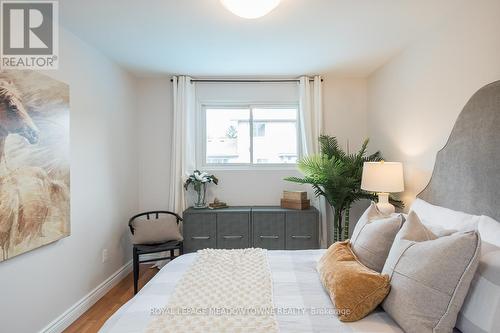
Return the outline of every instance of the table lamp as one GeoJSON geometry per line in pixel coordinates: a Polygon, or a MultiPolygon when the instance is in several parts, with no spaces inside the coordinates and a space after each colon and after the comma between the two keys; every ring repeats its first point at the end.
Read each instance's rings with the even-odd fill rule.
{"type": "Polygon", "coordinates": [[[395,207],[389,203],[389,193],[401,192],[404,191],[403,166],[401,162],[389,162],[381,161],[379,162],[365,162],[363,166],[363,172],[362,176],[361,189],[371,192],[376,192],[378,196],[377,208],[384,214],[390,214],[395,212],[395,207]]]}

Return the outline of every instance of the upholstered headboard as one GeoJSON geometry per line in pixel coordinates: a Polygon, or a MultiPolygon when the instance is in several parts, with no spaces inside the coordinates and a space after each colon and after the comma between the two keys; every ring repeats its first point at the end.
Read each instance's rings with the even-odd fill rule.
{"type": "Polygon", "coordinates": [[[476,215],[486,215],[500,221],[500,81],[496,81],[482,88],[472,96],[460,114],[456,122],[445,147],[438,152],[432,176],[428,185],[417,197],[433,204],[476,215]]]}

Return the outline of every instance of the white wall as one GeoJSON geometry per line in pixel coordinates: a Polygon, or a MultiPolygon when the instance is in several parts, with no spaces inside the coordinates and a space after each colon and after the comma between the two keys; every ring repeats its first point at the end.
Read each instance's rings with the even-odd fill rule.
{"type": "Polygon", "coordinates": [[[472,94],[484,85],[500,78],[500,21],[497,16],[500,11],[500,2],[494,0],[470,1],[469,8],[443,22],[441,28],[413,43],[397,57],[373,74],[369,80],[369,104],[368,111],[369,127],[368,131],[372,139],[372,147],[382,150],[389,160],[403,161],[405,166],[406,190],[403,196],[408,205],[429,181],[437,151],[444,146],[456,119],[465,104],[472,94]]]}
{"type": "MultiPolygon", "coordinates": [[[[363,78],[343,78],[337,77],[331,74],[326,74],[323,88],[325,133],[337,137],[341,145],[347,150],[347,146],[351,152],[358,151],[364,140],[368,138],[367,121],[367,80],[363,78]]],[[[357,221],[369,204],[369,201],[360,201],[353,205],[350,214],[350,230],[351,234],[357,221]]],[[[333,214],[327,206],[329,234],[332,232],[333,218],[333,214]]]]}
{"type": "Polygon", "coordinates": [[[367,123],[367,80],[363,78],[341,78],[326,74],[323,89],[323,97],[325,133],[336,136],[345,149],[349,143],[350,151],[356,151],[368,136],[367,123]]]}
{"type": "Polygon", "coordinates": [[[168,204],[170,183],[170,176],[172,121],[172,85],[169,77],[137,79],[138,109],[138,125],[137,134],[139,149],[139,203],[140,211],[166,209],[168,204]]]}
{"type": "Polygon", "coordinates": [[[31,333],[40,330],[82,298],[131,259],[131,247],[128,236],[127,219],[131,213],[137,209],[137,133],[134,128],[136,103],[132,77],[110,62],[104,57],[72,34],[61,28],[60,49],[60,70],[45,73],[70,85],[71,145],[71,236],[54,243],[0,263],[0,323],[2,332],[31,333]],[[101,261],[101,252],[103,248],[109,249],[109,260],[105,265],[101,261]]]}

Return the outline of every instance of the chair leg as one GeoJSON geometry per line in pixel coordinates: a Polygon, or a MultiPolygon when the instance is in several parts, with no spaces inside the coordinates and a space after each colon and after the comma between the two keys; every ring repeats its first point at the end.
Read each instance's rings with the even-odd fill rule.
{"type": "Polygon", "coordinates": [[[179,251],[179,255],[182,255],[184,251],[183,248],[183,243],[181,243],[180,246],[179,251]]]}
{"type": "Polygon", "coordinates": [[[134,246],[133,251],[133,270],[134,290],[134,295],[137,294],[138,290],[138,286],[139,270],[139,256],[136,248],[134,246]]]}
{"type": "Polygon", "coordinates": [[[173,249],[171,250],[170,251],[170,259],[172,260],[174,258],[175,252],[174,251],[176,250],[173,249]]]}

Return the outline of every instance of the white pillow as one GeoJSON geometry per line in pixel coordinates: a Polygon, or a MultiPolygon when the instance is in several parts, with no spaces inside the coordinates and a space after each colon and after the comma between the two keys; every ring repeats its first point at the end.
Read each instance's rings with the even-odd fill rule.
{"type": "Polygon", "coordinates": [[[487,216],[483,216],[480,217],[478,225],[478,230],[480,234],[483,241],[490,243],[500,248],[500,222],[497,221],[487,216]]]}
{"type": "Polygon", "coordinates": [[[414,211],[419,217],[423,224],[430,227],[438,227],[442,229],[462,231],[468,231],[477,230],[480,218],[480,216],[472,215],[442,207],[433,205],[421,199],[417,198],[410,207],[410,211],[414,211]]]}
{"type": "Polygon", "coordinates": [[[456,326],[463,332],[500,332],[500,227],[500,223],[489,217],[481,215],[478,228],[482,241],[481,253],[479,267],[471,284],[470,289],[463,306],[459,314],[456,326]]]}

